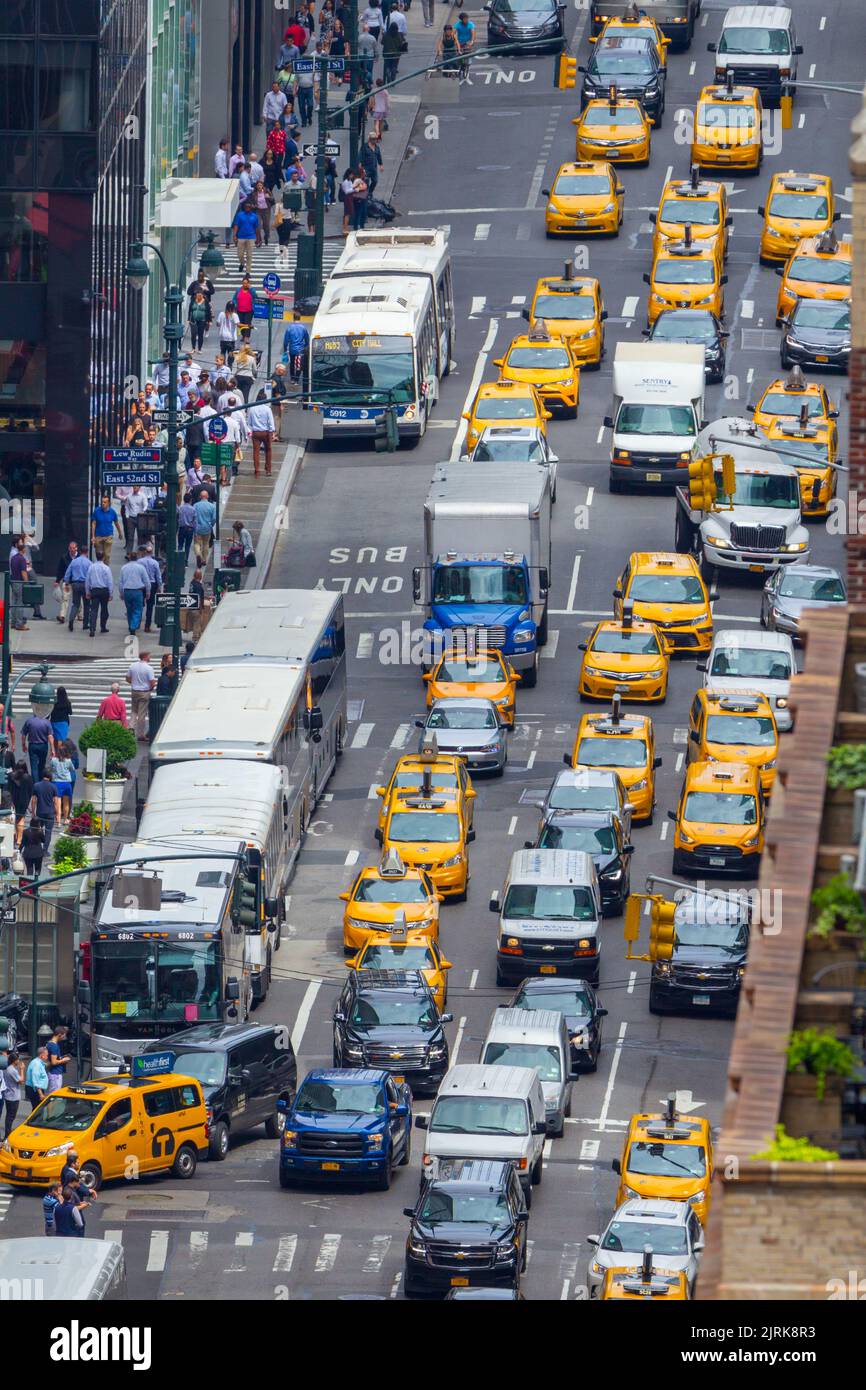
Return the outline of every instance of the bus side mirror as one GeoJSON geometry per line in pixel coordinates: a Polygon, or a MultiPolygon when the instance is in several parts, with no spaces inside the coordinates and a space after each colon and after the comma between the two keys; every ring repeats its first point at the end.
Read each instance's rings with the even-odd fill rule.
{"type": "Polygon", "coordinates": [[[547,593],[549,589],[549,570],[545,567],[541,567],[539,570],[539,586],[542,593],[547,593]]]}
{"type": "Polygon", "coordinates": [[[415,567],[412,572],[413,592],[413,599],[415,603],[420,603],[421,597],[421,568],[415,567]]]}
{"type": "Polygon", "coordinates": [[[305,710],[303,716],[303,725],[305,730],[314,741],[320,741],[320,732],[323,726],[323,717],[321,709],[317,705],[305,710]],[[319,738],[315,737],[319,734],[319,738]]]}
{"type": "Polygon", "coordinates": [[[225,998],[227,1002],[238,1002],[240,998],[240,983],[236,977],[231,977],[226,981],[225,988],[225,998]]]}
{"type": "Polygon", "coordinates": [[[275,931],[277,924],[277,920],[279,916],[279,900],[275,897],[266,897],[264,900],[264,913],[266,918],[270,919],[271,924],[270,929],[275,931]]]}
{"type": "Polygon", "coordinates": [[[91,987],[89,983],[83,981],[78,984],[77,995],[77,999],[80,1006],[85,1007],[89,1007],[91,1000],[91,987]]]}

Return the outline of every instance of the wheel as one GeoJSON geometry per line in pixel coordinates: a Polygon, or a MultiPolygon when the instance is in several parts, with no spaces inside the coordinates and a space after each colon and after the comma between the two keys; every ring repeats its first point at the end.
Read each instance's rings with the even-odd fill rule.
{"type": "Polygon", "coordinates": [[[648,1006],[650,1014],[659,1015],[664,1011],[659,1006],[657,993],[652,986],[650,988],[648,1006]]]}
{"type": "Polygon", "coordinates": [[[226,1159],[229,1148],[229,1130],[227,1124],[221,1120],[215,1123],[211,1130],[209,1138],[209,1156],[212,1160],[221,1161],[226,1159]]]}
{"type": "Polygon", "coordinates": [[[522,673],[522,684],[524,689],[529,689],[533,688],[537,685],[538,673],[538,656],[536,652],[533,665],[522,673]]]}
{"type": "Polygon", "coordinates": [[[564,1117],[563,1121],[558,1128],[550,1131],[549,1137],[552,1139],[562,1139],[564,1136],[564,1117]]]}
{"type": "Polygon", "coordinates": [[[531,1171],[530,1181],[532,1185],[536,1186],[541,1185],[543,1173],[543,1149],[539,1154],[538,1158],[531,1171]]]}
{"type": "Polygon", "coordinates": [[[648,816],[643,820],[642,824],[646,827],[652,826],[654,819],[654,806],[650,812],[648,816]]]}
{"type": "Polygon", "coordinates": [[[392,1167],[389,1159],[381,1173],[377,1175],[374,1185],[374,1190],[387,1191],[390,1189],[392,1178],[392,1167]]]}
{"type": "Polygon", "coordinates": [[[521,1273],[525,1272],[527,1267],[527,1246],[525,1241],[524,1243],[520,1266],[521,1273]]]}
{"type": "Polygon", "coordinates": [[[286,1126],[286,1116],[284,1111],[275,1111],[273,1115],[268,1117],[265,1122],[265,1133],[268,1138],[273,1139],[280,1138],[286,1126]]]}
{"type": "Polygon", "coordinates": [[[571,1117],[572,1099],[572,1086],[568,1087],[567,1099],[564,1108],[564,1118],[567,1119],[571,1117]]]}
{"type": "Polygon", "coordinates": [[[185,1144],[177,1154],[171,1168],[172,1176],[182,1179],[191,1179],[195,1174],[197,1166],[197,1155],[195,1149],[185,1144]]]}
{"type": "Polygon", "coordinates": [[[342,1062],[336,1047],[333,1049],[332,1056],[333,1059],[332,1064],[335,1069],[342,1069],[342,1062]]]}
{"type": "Polygon", "coordinates": [[[101,1167],[95,1162],[89,1161],[81,1165],[79,1172],[79,1179],[82,1184],[90,1190],[94,1192],[98,1192],[101,1186],[102,1176],[101,1167]]]}
{"type": "Polygon", "coordinates": [[[664,102],[660,108],[654,123],[654,130],[658,130],[662,128],[664,111],[664,102]]]}
{"type": "Polygon", "coordinates": [[[525,1203],[527,1211],[531,1209],[532,1203],[532,1188],[530,1184],[528,1184],[523,1188],[525,1203]]]}
{"type": "Polygon", "coordinates": [[[782,347],[780,354],[780,360],[782,369],[787,369],[791,368],[793,364],[792,360],[782,347]]]}
{"type": "Polygon", "coordinates": [[[703,579],[707,585],[711,584],[715,577],[715,567],[711,562],[707,560],[703,551],[700,558],[700,572],[703,579]]]}
{"type": "Polygon", "coordinates": [[[624,493],[624,486],[622,482],[613,478],[609,478],[609,492],[616,495],[624,493]]]}
{"type": "Polygon", "coordinates": [[[548,613],[548,608],[546,602],[545,605],[538,631],[537,638],[538,646],[543,648],[547,643],[549,634],[548,613]]]}
{"type": "Polygon", "coordinates": [[[293,1186],[291,1178],[287,1171],[281,1167],[279,1169],[279,1184],[282,1189],[287,1190],[293,1186]]]}
{"type": "Polygon", "coordinates": [[[400,1166],[408,1166],[411,1159],[412,1135],[411,1126],[407,1133],[406,1142],[403,1154],[400,1160],[400,1166]]]}
{"type": "Polygon", "coordinates": [[[681,507],[677,506],[675,520],[675,538],[674,543],[676,552],[682,554],[692,553],[694,546],[694,528],[681,507]]]}
{"type": "Polygon", "coordinates": [[[496,983],[497,987],[503,987],[507,986],[509,982],[504,974],[497,963],[496,972],[496,983]]]}

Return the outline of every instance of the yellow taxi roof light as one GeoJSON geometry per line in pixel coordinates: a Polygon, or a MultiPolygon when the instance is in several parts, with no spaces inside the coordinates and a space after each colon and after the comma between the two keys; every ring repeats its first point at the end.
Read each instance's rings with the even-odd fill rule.
{"type": "Polygon", "coordinates": [[[404,878],[407,870],[399,853],[396,849],[389,849],[383,856],[380,864],[379,873],[382,878],[404,878]]]}
{"type": "Polygon", "coordinates": [[[789,373],[784,385],[784,389],[796,392],[803,392],[807,387],[807,383],[802,369],[799,365],[795,365],[789,373]]]}
{"type": "Polygon", "coordinates": [[[825,254],[834,255],[838,253],[840,243],[833,228],[828,228],[819,235],[815,248],[816,252],[820,254],[825,254]]]}
{"type": "Polygon", "coordinates": [[[436,761],[439,755],[438,742],[435,734],[425,735],[421,746],[420,757],[422,761],[436,761]]]}

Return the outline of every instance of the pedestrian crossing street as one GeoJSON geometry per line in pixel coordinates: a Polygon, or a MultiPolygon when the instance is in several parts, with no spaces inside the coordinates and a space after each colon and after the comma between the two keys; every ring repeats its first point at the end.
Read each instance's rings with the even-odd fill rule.
{"type": "MultiPolygon", "coordinates": [[[[95,719],[100,703],[110,692],[112,682],[119,681],[121,688],[120,693],[127,703],[127,717],[131,713],[125,677],[133,657],[103,658],[73,661],[56,660],[51,662],[47,678],[55,688],[62,686],[66,689],[73,709],[73,721],[83,720],[88,723],[95,719]]],[[[15,695],[16,716],[20,725],[29,711],[29,694],[34,684],[41,679],[38,671],[23,679],[15,695]]]]}
{"type": "MultiPolygon", "coordinates": [[[[297,259],[297,245],[294,239],[286,253],[281,253],[274,237],[270,245],[253,248],[251,284],[261,292],[263,275],[275,271],[282,281],[280,292],[291,298],[293,290],[293,280],[297,259]]],[[[224,300],[238,291],[244,275],[239,269],[234,247],[221,247],[225,262],[225,268],[214,282],[215,286],[214,304],[216,313],[224,307],[224,300]]],[[[339,236],[335,238],[326,238],[323,244],[323,275],[327,278],[343,250],[343,239],[339,236]]]]}

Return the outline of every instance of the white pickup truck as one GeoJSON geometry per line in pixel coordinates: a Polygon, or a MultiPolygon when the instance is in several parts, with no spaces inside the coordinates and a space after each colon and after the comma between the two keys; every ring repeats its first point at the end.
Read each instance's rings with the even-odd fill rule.
{"type": "Polygon", "coordinates": [[[799,474],[767,445],[766,440],[746,418],[724,417],[709,424],[698,436],[693,449],[693,460],[708,455],[730,454],[735,462],[736,488],[732,505],[728,507],[719,485],[719,506],[705,512],[691,508],[688,488],[676,488],[675,549],[680,553],[692,553],[699,558],[705,579],[712,579],[715,567],[764,572],[809,558],[810,534],[801,522],[799,474]]]}

